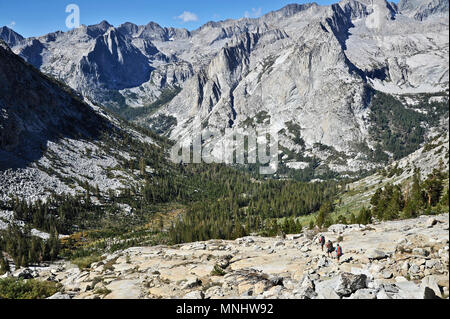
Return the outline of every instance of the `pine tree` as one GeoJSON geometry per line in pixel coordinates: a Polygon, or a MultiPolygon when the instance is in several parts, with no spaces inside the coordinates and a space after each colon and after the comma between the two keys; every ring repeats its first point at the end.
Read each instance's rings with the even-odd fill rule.
{"type": "Polygon", "coordinates": [[[86,197],[85,201],[86,199],[86,204],[89,205],[91,204],[91,199],[89,187],[86,189],[86,197]]]}
{"type": "Polygon", "coordinates": [[[422,190],[420,183],[420,171],[416,168],[413,178],[413,184],[405,205],[403,216],[404,218],[408,218],[417,217],[419,214],[419,210],[424,207],[424,198],[422,190]]]}
{"type": "Polygon", "coordinates": [[[5,273],[10,271],[10,268],[8,260],[7,261],[6,257],[3,257],[1,250],[0,253],[0,275],[6,274],[5,273]]]}
{"type": "Polygon", "coordinates": [[[140,174],[143,176],[145,176],[146,172],[146,162],[144,158],[141,158],[139,162],[140,174]]]}
{"type": "Polygon", "coordinates": [[[369,209],[363,207],[360,212],[357,219],[357,223],[360,224],[366,225],[371,223],[372,221],[372,217],[371,213],[369,209]]]}
{"type": "Polygon", "coordinates": [[[436,205],[438,203],[443,190],[443,185],[441,173],[436,169],[434,169],[432,174],[430,174],[427,180],[423,183],[423,187],[427,195],[427,201],[428,207],[432,207],[436,205]]]}
{"type": "Polygon", "coordinates": [[[329,201],[321,206],[316,219],[316,225],[320,228],[326,224],[329,225],[330,221],[328,217],[331,212],[333,211],[333,207],[331,203],[329,201]]]}
{"type": "Polygon", "coordinates": [[[100,199],[101,196],[98,184],[96,184],[95,193],[95,197],[96,195],[97,199],[100,199]]]}

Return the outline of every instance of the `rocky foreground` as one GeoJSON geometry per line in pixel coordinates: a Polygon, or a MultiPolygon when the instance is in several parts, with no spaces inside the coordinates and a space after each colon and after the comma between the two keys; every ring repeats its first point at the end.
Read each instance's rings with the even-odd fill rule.
{"type": "Polygon", "coordinates": [[[132,248],[109,255],[104,255],[104,260],[93,264],[89,270],[81,271],[75,266],[65,262],[34,270],[17,270],[13,276],[28,274],[40,279],[60,282],[64,286],[63,291],[50,298],[100,298],[111,299],[164,298],[209,299],[243,298],[350,299],[396,299],[449,298],[449,214],[432,217],[424,216],[416,219],[381,223],[367,226],[353,225],[333,225],[324,235],[335,243],[339,239],[345,253],[339,264],[335,258],[328,258],[317,243],[319,233],[311,231],[279,238],[246,237],[231,241],[214,240],[180,245],[169,247],[165,246],[132,248]]]}

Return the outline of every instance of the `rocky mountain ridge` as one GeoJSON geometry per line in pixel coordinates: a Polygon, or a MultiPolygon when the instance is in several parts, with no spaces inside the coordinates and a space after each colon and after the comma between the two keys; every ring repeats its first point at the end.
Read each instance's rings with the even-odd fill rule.
{"type": "MultiPolygon", "coordinates": [[[[256,33],[248,32],[229,42],[200,73],[186,81],[180,94],[144,122],[158,128],[158,120],[172,118],[174,124],[168,134],[174,141],[189,139],[203,128],[223,130],[228,127],[236,132],[245,131],[253,127],[268,127],[273,134],[289,130],[289,134],[279,136],[281,145],[305,158],[316,156],[323,160],[328,158],[316,147],[322,145],[331,148],[339,160],[332,163],[340,172],[374,168],[376,164],[366,158],[357,145],[366,145],[373,150],[376,146],[369,131],[374,124],[370,119],[373,95],[378,91],[399,95],[441,92],[445,96],[448,89],[448,41],[443,38],[448,32],[448,22],[440,16],[420,23],[403,15],[387,2],[344,1],[328,7],[309,6],[286,16],[268,29],[261,28],[256,33]]],[[[222,155],[217,149],[218,158],[222,155]]],[[[271,18],[263,17],[260,21],[271,18]]]]}
{"type": "Polygon", "coordinates": [[[0,28],[0,39],[7,43],[8,45],[12,47],[18,44],[25,39],[20,35],[9,28],[5,26],[0,28]]]}
{"type": "Polygon", "coordinates": [[[196,30],[164,28],[152,22],[142,27],[128,22],[116,28],[104,20],[97,25],[84,26],[65,33],[57,32],[36,38],[22,39],[2,30],[3,37],[13,47],[13,51],[44,72],[58,78],[91,100],[104,104],[120,113],[132,108],[144,108],[157,101],[158,107],[138,112],[135,120],[178,141],[187,139],[203,128],[223,130],[230,126],[235,132],[266,126],[274,133],[282,132],[279,138],[284,151],[280,155],[288,160],[289,167],[305,167],[316,156],[324,163],[323,170],[332,167],[341,174],[373,169],[379,165],[362,153],[360,146],[374,150],[377,146],[369,130],[374,124],[370,119],[373,95],[379,91],[392,95],[440,94],[448,99],[448,0],[402,0],[398,5],[382,0],[344,0],[329,6],[320,6],[314,3],[301,5],[293,4],[255,19],[247,18],[208,23],[196,30]],[[176,90],[179,86],[182,90],[175,98],[158,101],[168,90],[176,90]],[[301,164],[291,164],[292,159],[292,153],[301,164]]]}

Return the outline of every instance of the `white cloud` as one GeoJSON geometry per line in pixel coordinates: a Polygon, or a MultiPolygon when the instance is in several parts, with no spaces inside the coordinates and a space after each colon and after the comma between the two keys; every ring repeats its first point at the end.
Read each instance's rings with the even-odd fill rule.
{"type": "Polygon", "coordinates": [[[198,21],[198,16],[194,13],[188,11],[184,11],[180,16],[176,17],[178,19],[185,23],[187,22],[191,22],[198,21]]]}
{"type": "Polygon", "coordinates": [[[244,13],[244,17],[247,18],[257,18],[261,16],[262,14],[262,9],[261,7],[259,8],[252,8],[251,12],[247,11],[244,13]]]}
{"type": "Polygon", "coordinates": [[[10,28],[14,28],[16,26],[16,22],[15,21],[11,21],[9,25],[10,28]]]}

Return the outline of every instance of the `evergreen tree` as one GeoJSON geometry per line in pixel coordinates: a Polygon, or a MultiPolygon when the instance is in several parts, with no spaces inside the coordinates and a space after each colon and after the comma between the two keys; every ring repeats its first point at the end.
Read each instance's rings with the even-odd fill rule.
{"type": "Polygon", "coordinates": [[[434,169],[432,174],[430,174],[427,180],[423,183],[423,187],[426,193],[427,197],[427,201],[428,207],[432,207],[436,205],[439,201],[443,190],[443,185],[442,176],[440,172],[436,169],[434,169]]]}
{"type": "Polygon", "coordinates": [[[139,162],[139,165],[140,173],[143,177],[144,176],[146,175],[146,162],[144,158],[141,158],[139,162]]]}
{"type": "Polygon", "coordinates": [[[424,195],[420,183],[421,178],[420,177],[420,171],[416,168],[413,178],[413,184],[411,190],[406,199],[406,202],[403,214],[403,218],[411,218],[419,216],[419,211],[424,205],[424,195]]]}
{"type": "Polygon", "coordinates": [[[326,202],[328,203],[323,204],[320,209],[317,216],[316,221],[316,225],[320,228],[322,228],[322,226],[329,226],[329,217],[328,219],[329,214],[333,212],[333,206],[331,202],[326,202]]]}
{"type": "Polygon", "coordinates": [[[366,208],[362,208],[359,214],[357,219],[357,223],[360,224],[366,225],[371,223],[372,221],[372,216],[370,210],[366,208]]]}
{"type": "Polygon", "coordinates": [[[8,260],[7,260],[5,256],[4,258],[2,253],[0,250],[0,275],[4,275],[3,274],[10,271],[10,268],[8,260]]]}

